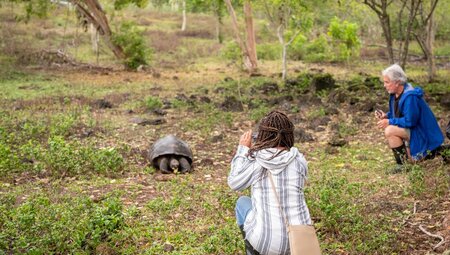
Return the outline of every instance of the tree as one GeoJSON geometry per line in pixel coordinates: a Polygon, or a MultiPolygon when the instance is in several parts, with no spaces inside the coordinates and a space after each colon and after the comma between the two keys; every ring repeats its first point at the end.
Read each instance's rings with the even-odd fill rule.
{"type": "Polygon", "coordinates": [[[257,72],[258,62],[257,64],[256,45],[254,31],[252,13],[252,9],[250,0],[245,0],[244,5],[244,12],[245,18],[247,39],[245,40],[241,37],[237,21],[237,19],[231,0],[224,0],[230,15],[232,21],[232,25],[235,38],[242,52],[243,56],[243,62],[245,67],[250,74],[257,72]]]}
{"type": "Polygon", "coordinates": [[[223,24],[223,19],[225,12],[225,7],[224,0],[191,0],[187,3],[189,3],[188,9],[193,12],[212,12],[213,15],[216,19],[216,37],[219,42],[220,43],[224,42],[223,41],[222,29],[221,28],[223,24]]]}
{"type": "MultiPolygon", "coordinates": [[[[129,57],[124,52],[123,45],[119,45],[113,38],[113,33],[110,27],[106,14],[98,0],[69,0],[67,1],[75,7],[77,15],[87,22],[85,25],[92,24],[94,28],[102,37],[105,43],[111,50],[117,58],[123,61],[129,57]]],[[[42,18],[46,16],[50,9],[52,1],[42,0],[8,0],[13,2],[24,3],[26,15],[24,19],[29,20],[34,15],[42,18]]],[[[134,4],[139,7],[143,7],[147,5],[147,0],[115,0],[114,5],[115,9],[119,10],[130,4],[134,4]]]]}
{"type": "Polygon", "coordinates": [[[98,1],[99,0],[87,0],[79,1],[71,0],[72,4],[76,7],[76,10],[92,24],[93,24],[96,29],[103,38],[107,46],[111,49],[115,56],[119,59],[124,59],[125,55],[121,46],[114,43],[112,39],[112,32],[110,28],[106,14],[98,1]]]}
{"type": "MultiPolygon", "coordinates": [[[[265,13],[269,20],[271,26],[274,30],[282,47],[282,78],[284,81],[287,77],[287,51],[288,47],[300,33],[302,28],[302,23],[301,16],[306,17],[305,13],[306,9],[305,5],[301,1],[295,0],[263,0],[263,6],[265,13]]],[[[310,24],[310,22],[306,22],[303,24],[310,24]]]]}
{"type": "Polygon", "coordinates": [[[371,8],[377,15],[379,19],[382,28],[386,43],[388,54],[389,63],[392,64],[394,63],[393,40],[392,34],[390,17],[388,13],[388,7],[392,4],[393,0],[364,0],[363,3],[371,8]]]}
{"type": "Polygon", "coordinates": [[[331,20],[328,30],[328,34],[337,48],[336,52],[336,56],[340,59],[345,59],[348,63],[351,56],[359,49],[360,43],[359,39],[357,35],[358,27],[356,23],[352,23],[345,20],[343,21],[336,17],[331,20]]]}
{"type": "Polygon", "coordinates": [[[418,10],[418,14],[415,20],[416,26],[413,33],[422,50],[427,61],[428,69],[428,79],[430,82],[433,81],[436,74],[436,70],[433,49],[435,37],[436,25],[434,18],[434,13],[439,0],[431,0],[426,2],[424,1],[420,1],[418,10]]]}

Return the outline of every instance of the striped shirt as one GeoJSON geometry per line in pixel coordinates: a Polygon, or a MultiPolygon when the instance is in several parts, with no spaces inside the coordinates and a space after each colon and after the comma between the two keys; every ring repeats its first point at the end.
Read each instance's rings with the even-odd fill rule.
{"type": "Polygon", "coordinates": [[[297,148],[293,147],[288,151],[284,151],[274,158],[271,157],[279,151],[274,148],[262,150],[256,153],[255,158],[247,157],[249,147],[240,145],[231,163],[231,170],[228,180],[228,185],[234,190],[243,190],[251,186],[252,209],[248,213],[244,223],[244,230],[246,234],[246,238],[255,249],[262,254],[273,255],[290,254],[286,225],[282,216],[274,193],[271,186],[267,171],[271,171],[275,183],[277,192],[280,198],[280,203],[290,225],[311,224],[310,214],[304,198],[303,188],[305,180],[307,176],[307,163],[303,155],[299,152],[297,148]]]}

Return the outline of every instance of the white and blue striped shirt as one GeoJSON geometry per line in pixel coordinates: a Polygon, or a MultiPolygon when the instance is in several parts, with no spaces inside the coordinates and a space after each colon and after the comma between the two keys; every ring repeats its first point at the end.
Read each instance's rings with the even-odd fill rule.
{"type": "Polygon", "coordinates": [[[231,170],[228,180],[228,185],[234,190],[243,190],[251,186],[252,209],[247,215],[244,224],[244,230],[246,234],[246,238],[255,249],[262,254],[266,255],[276,255],[289,254],[289,244],[286,227],[282,216],[274,193],[271,186],[267,171],[272,173],[282,208],[290,225],[311,224],[310,214],[304,198],[303,190],[305,181],[307,177],[307,163],[303,155],[294,146],[288,151],[282,152],[274,158],[271,158],[279,151],[274,148],[261,150],[257,152],[255,158],[247,157],[249,147],[240,145],[231,163],[231,170]]]}

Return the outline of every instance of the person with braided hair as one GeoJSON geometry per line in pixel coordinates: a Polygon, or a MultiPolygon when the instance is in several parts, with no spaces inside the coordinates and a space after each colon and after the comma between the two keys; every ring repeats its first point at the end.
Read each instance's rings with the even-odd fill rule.
{"type": "Polygon", "coordinates": [[[236,154],[231,162],[231,169],[228,179],[228,184],[232,190],[239,191],[251,187],[251,198],[247,196],[241,196],[237,201],[235,210],[238,225],[244,237],[246,254],[264,254],[273,255],[290,254],[287,230],[280,208],[282,209],[290,225],[308,225],[312,224],[308,207],[305,201],[303,190],[307,176],[307,162],[304,157],[294,145],[294,125],[284,113],[277,111],[272,111],[263,118],[259,125],[256,141],[252,145],[252,131],[247,131],[241,136],[236,154]],[[272,175],[280,201],[279,205],[270,183],[269,174],[272,175]]]}

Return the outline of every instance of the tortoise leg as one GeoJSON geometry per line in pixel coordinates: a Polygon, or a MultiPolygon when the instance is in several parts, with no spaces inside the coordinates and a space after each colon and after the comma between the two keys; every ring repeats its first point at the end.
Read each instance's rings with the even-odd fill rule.
{"type": "Polygon", "coordinates": [[[182,157],[179,159],[180,167],[180,172],[182,173],[186,173],[191,171],[191,165],[190,165],[188,160],[184,157],[182,157]]]}
{"type": "Polygon", "coordinates": [[[167,174],[171,173],[169,166],[169,161],[167,157],[162,157],[158,159],[158,163],[157,161],[160,170],[163,174],[167,174]]]}

